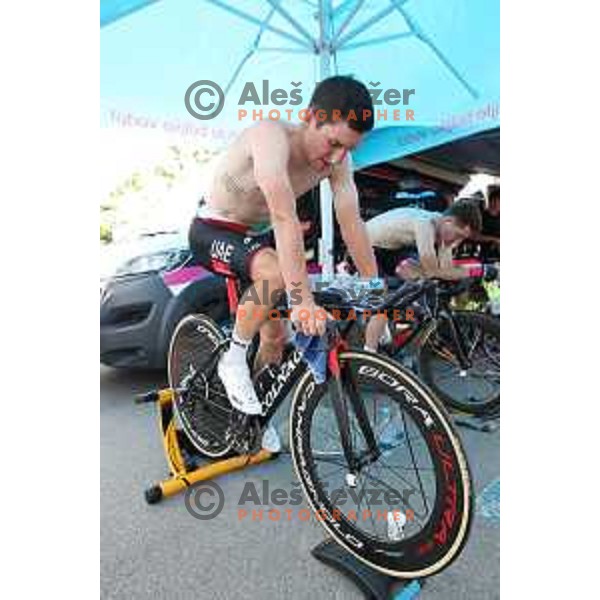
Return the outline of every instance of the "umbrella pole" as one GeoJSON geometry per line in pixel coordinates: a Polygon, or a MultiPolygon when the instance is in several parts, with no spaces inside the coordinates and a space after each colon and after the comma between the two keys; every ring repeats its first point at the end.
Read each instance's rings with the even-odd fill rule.
{"type": "MultiPolygon", "coordinates": [[[[333,264],[333,202],[331,188],[328,180],[324,180],[320,184],[321,237],[319,251],[319,261],[321,265],[323,274],[330,275],[334,273],[333,264]]],[[[332,32],[331,21],[332,9],[331,0],[319,0],[319,15],[320,37],[317,46],[319,54],[320,68],[320,80],[322,81],[331,75],[332,32]]]]}

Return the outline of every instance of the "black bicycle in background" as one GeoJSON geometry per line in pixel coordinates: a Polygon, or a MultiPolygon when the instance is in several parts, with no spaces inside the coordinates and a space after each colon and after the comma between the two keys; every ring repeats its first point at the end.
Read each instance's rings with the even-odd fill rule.
{"type": "MultiPolygon", "coordinates": [[[[500,322],[498,318],[486,313],[453,309],[453,300],[481,283],[481,278],[469,278],[456,282],[437,280],[424,281],[417,289],[421,292],[406,311],[397,311],[401,318],[393,319],[393,309],[388,315],[388,340],[380,346],[380,351],[414,370],[431,389],[449,406],[462,412],[478,416],[497,414],[500,404],[500,322]]],[[[364,342],[364,326],[350,331],[348,336],[353,346],[362,346],[364,342]]],[[[403,285],[401,280],[390,278],[387,283],[391,290],[403,285]]],[[[489,266],[487,278],[493,278],[494,270],[489,266]]]]}
{"type": "MultiPolygon", "coordinates": [[[[447,567],[460,553],[468,537],[473,511],[473,488],[467,460],[457,434],[442,404],[417,376],[388,357],[350,348],[345,338],[358,321],[349,319],[350,311],[360,316],[364,310],[409,306],[422,295],[428,284],[409,284],[374,303],[358,306],[337,290],[321,290],[314,295],[317,303],[340,319],[329,321],[322,348],[326,359],[326,380],[319,384],[293,343],[286,346],[280,365],[268,367],[255,375],[255,386],[264,411],[259,417],[247,417],[231,407],[215,368],[219,359],[230,343],[227,333],[206,315],[190,315],[181,321],[173,335],[169,355],[169,382],[175,394],[175,410],[184,433],[202,454],[214,458],[254,450],[262,432],[292,389],[290,416],[290,445],[294,466],[306,498],[316,517],[332,538],[362,561],[381,572],[398,577],[407,578],[430,576],[447,567]]],[[[233,315],[237,301],[233,293],[228,296],[233,315]]]]}

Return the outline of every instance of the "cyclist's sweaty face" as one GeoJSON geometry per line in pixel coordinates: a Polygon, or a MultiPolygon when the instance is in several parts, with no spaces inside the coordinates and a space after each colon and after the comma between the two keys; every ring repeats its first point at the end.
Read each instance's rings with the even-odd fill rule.
{"type": "Polygon", "coordinates": [[[460,223],[453,217],[444,217],[441,221],[438,230],[438,241],[447,246],[451,245],[469,238],[471,234],[471,230],[469,226],[465,226],[460,223]]]}
{"type": "Polygon", "coordinates": [[[344,159],[347,152],[355,148],[362,138],[362,134],[350,128],[347,122],[343,121],[328,123],[320,123],[313,115],[309,122],[305,140],[306,144],[305,148],[307,157],[312,166],[320,171],[328,169],[331,165],[340,164],[344,159]]]}

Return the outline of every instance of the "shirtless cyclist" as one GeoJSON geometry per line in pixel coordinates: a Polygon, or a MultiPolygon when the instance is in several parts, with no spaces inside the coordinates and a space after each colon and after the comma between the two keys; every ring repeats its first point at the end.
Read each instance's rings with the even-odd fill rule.
{"type": "Polygon", "coordinates": [[[329,179],[333,194],[335,213],[345,242],[361,276],[370,278],[377,276],[376,261],[364,224],[359,214],[358,196],[352,175],[350,153],[373,126],[373,105],[368,91],[363,84],[349,77],[336,76],[325,80],[316,87],[309,105],[309,117],[299,125],[263,121],[243,131],[228,149],[216,167],[211,188],[190,228],[190,245],[198,263],[208,265],[212,258],[225,262],[238,278],[244,291],[254,285],[256,293],[243,293],[238,309],[230,346],[218,363],[218,372],[230,401],[235,408],[247,414],[259,414],[261,409],[247,364],[247,350],[254,336],[260,331],[260,345],[257,359],[258,367],[280,361],[284,338],[282,321],[268,319],[268,315],[276,300],[275,290],[284,290],[293,297],[292,320],[298,329],[309,335],[323,335],[325,322],[311,292],[306,268],[303,235],[295,201],[325,178],[329,179]],[[264,281],[270,297],[263,295],[264,281]]]}
{"type": "MultiPolygon", "coordinates": [[[[459,200],[442,213],[433,212],[417,208],[397,208],[381,214],[368,221],[366,228],[383,276],[398,276],[403,279],[423,278],[460,279],[468,276],[468,271],[453,265],[453,250],[463,241],[473,235],[481,229],[481,215],[476,205],[468,200],[459,200]]],[[[373,324],[366,332],[366,349],[376,352],[384,325],[373,324]]]]}

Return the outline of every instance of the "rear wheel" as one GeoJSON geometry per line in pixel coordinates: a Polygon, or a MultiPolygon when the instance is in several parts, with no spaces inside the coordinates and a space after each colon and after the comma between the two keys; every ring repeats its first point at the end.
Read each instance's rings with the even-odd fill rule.
{"type": "Polygon", "coordinates": [[[498,319],[485,314],[469,311],[456,311],[453,315],[456,326],[464,341],[471,366],[467,369],[462,369],[458,360],[456,347],[448,320],[442,319],[423,342],[419,355],[419,372],[423,379],[443,401],[453,408],[474,415],[481,415],[497,410],[500,402],[500,324],[498,319]]]}
{"type": "MultiPolygon", "coordinates": [[[[380,452],[379,456],[364,465],[354,479],[349,477],[332,400],[332,381],[317,387],[309,371],[299,382],[291,407],[291,449],[296,471],[316,518],[334,539],[361,560],[377,570],[394,576],[407,578],[429,576],[448,566],[459,554],[467,538],[473,505],[471,480],[466,459],[457,436],[443,407],[414,375],[393,361],[360,351],[340,353],[344,396],[353,391],[362,400],[380,452]]],[[[350,408],[350,429],[355,453],[364,455],[367,447],[355,415],[350,408]]]]}
{"type": "Polygon", "coordinates": [[[226,340],[225,335],[213,320],[205,315],[188,315],[179,322],[173,334],[169,350],[168,361],[169,384],[174,391],[174,408],[184,432],[197,449],[203,454],[210,457],[221,457],[231,452],[233,444],[227,433],[230,426],[232,408],[216,371],[216,363],[226,340]]]}

